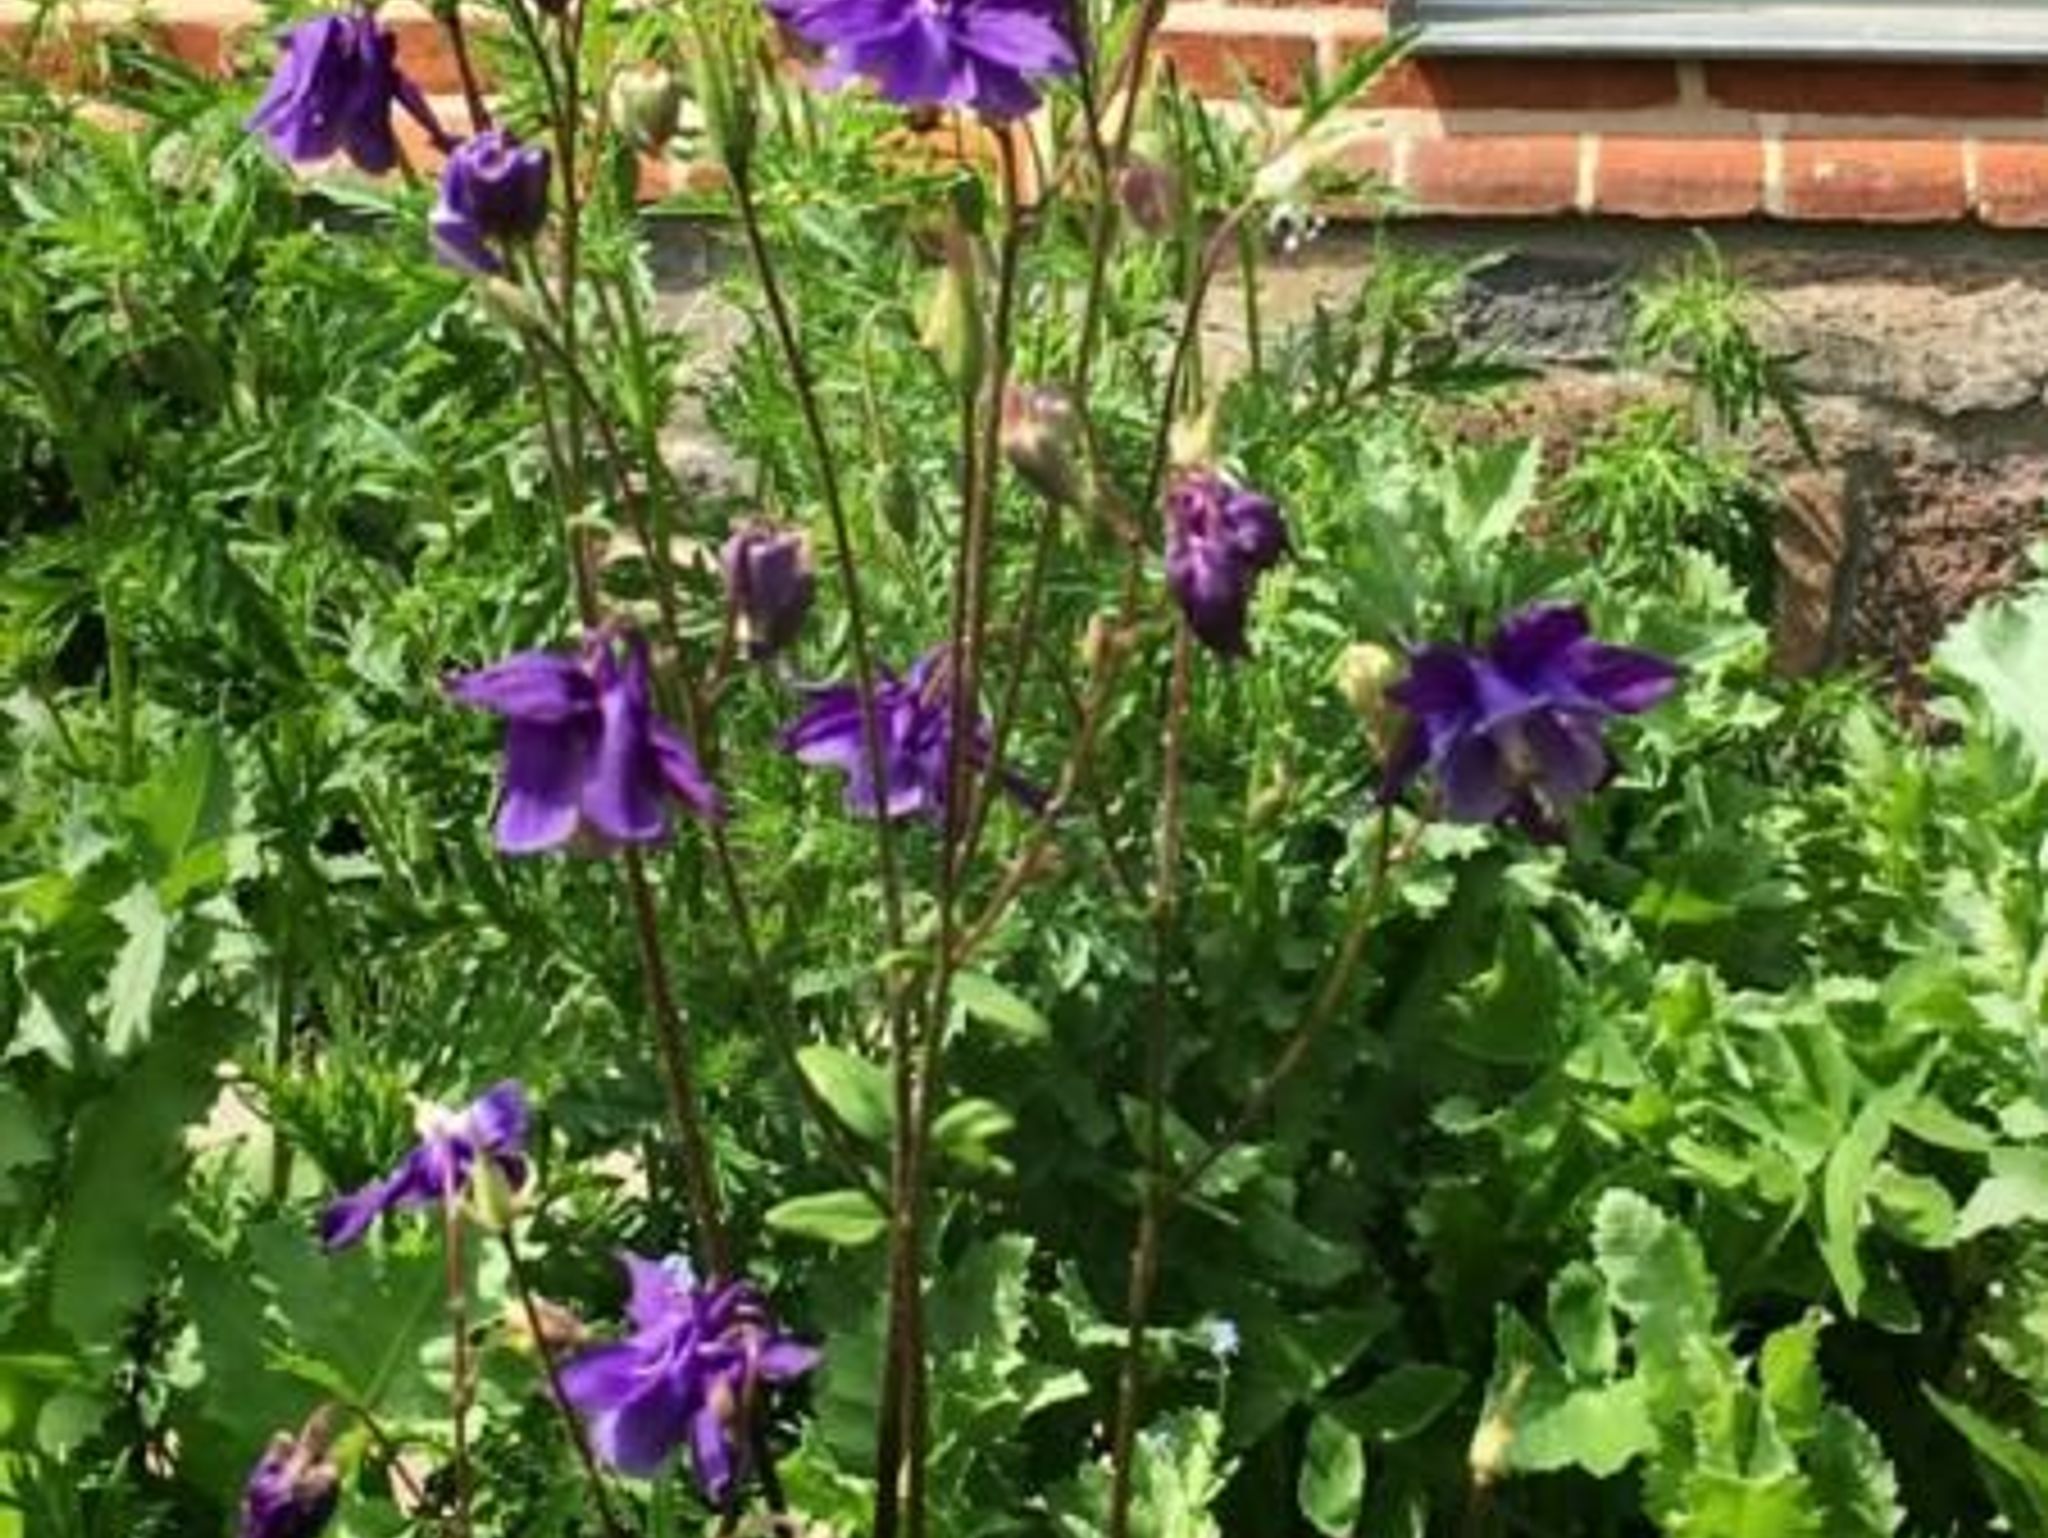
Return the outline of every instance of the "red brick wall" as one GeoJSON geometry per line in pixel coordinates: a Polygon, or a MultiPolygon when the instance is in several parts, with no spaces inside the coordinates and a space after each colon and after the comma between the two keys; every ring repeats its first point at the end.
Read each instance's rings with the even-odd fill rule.
{"type": "MultiPolygon", "coordinates": [[[[1409,209],[1450,215],[1543,217],[1575,213],[1704,222],[1760,216],[1790,220],[1941,223],[1972,219],[1997,227],[2048,227],[2048,68],[2025,66],[1412,57],[1384,75],[1364,105],[1356,166],[1385,176],[1409,209]]],[[[1386,33],[1381,0],[1180,0],[1169,13],[1162,41],[1185,79],[1209,94],[1232,95],[1244,75],[1283,101],[1302,65],[1313,58],[1327,72],[1386,33]]]]}
{"type": "MultiPolygon", "coordinates": [[[[1357,115],[1362,138],[1347,151],[1352,168],[1384,178],[1409,210],[1456,216],[1553,217],[1577,213],[1687,222],[1767,217],[1791,220],[1922,223],[1975,220],[1991,226],[2048,228],[2048,67],[1642,60],[1568,60],[1413,57],[1383,76],[1357,115]]],[[[1162,32],[1162,46],[1188,82],[1213,95],[1231,96],[1245,77],[1284,104],[1303,65],[1313,59],[1327,72],[1385,37],[1384,0],[1176,0],[1162,32]]],[[[257,0],[155,0],[146,10],[157,38],[196,67],[218,71],[264,22],[257,0]]],[[[383,10],[399,32],[404,63],[431,93],[451,94],[457,85],[436,29],[417,0],[397,0],[383,10]]],[[[74,0],[63,12],[88,29],[137,14],[136,0],[74,0]]],[[[0,0],[0,49],[19,46],[36,0],[0,0]]]]}

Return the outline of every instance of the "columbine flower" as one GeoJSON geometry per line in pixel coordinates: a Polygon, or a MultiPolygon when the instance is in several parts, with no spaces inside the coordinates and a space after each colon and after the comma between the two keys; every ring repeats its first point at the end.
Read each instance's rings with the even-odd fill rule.
{"type": "Polygon", "coordinates": [[[623,1341],[589,1350],[566,1365],[561,1375],[563,1395],[588,1424],[593,1449],[609,1465],[635,1476],[651,1476],[687,1441],[697,1481],[712,1504],[725,1504],[752,1451],[750,1425],[763,1386],[791,1382],[812,1370],[821,1353],[780,1332],[758,1290],[742,1280],[699,1286],[684,1262],[660,1263],[626,1253],[620,1257],[632,1282],[627,1314],[633,1329],[623,1341]]]}
{"type": "Polygon", "coordinates": [[[971,108],[991,118],[1017,118],[1031,113],[1040,101],[1034,78],[1068,74],[1078,63],[1064,24],[1064,0],[766,0],[770,10],[808,43],[826,50],[831,77],[867,76],[887,99],[905,106],[971,108]]]}
{"type": "Polygon", "coordinates": [[[675,798],[690,814],[709,821],[723,818],[723,803],[682,736],[652,711],[645,641],[599,634],[576,656],[537,652],[518,654],[487,668],[451,679],[445,687],[454,700],[507,718],[504,787],[496,834],[498,848],[511,855],[559,848],[582,836],[604,846],[657,843],[668,835],[667,798],[675,798]]]}
{"type": "Polygon", "coordinates": [[[274,1437],[246,1481],[240,1515],[239,1538],[314,1538],[332,1519],[339,1502],[339,1472],[325,1455],[331,1438],[325,1413],[316,1413],[298,1437],[282,1431],[274,1437]]]}
{"type": "Polygon", "coordinates": [[[720,554],[729,603],[741,644],[755,660],[764,659],[793,644],[814,599],[815,581],[809,543],[801,533],[753,522],[740,528],[726,542],[720,554]]]}
{"type": "Polygon", "coordinates": [[[454,150],[442,171],[438,198],[430,216],[430,233],[437,253],[450,264],[486,274],[503,271],[502,248],[533,239],[546,218],[550,160],[545,148],[523,144],[506,131],[492,129],[474,136],[454,150]]]}
{"type": "Polygon", "coordinates": [[[1195,634],[1214,651],[1230,658],[1246,654],[1245,625],[1256,580],[1288,553],[1288,533],[1277,504],[1265,496],[1238,487],[1213,470],[1194,470],[1181,475],[1168,491],[1167,581],[1195,634]]]}
{"type": "Polygon", "coordinates": [[[1426,769],[1436,777],[1451,819],[1468,824],[1512,820],[1538,836],[1553,836],[1564,813],[1609,780],[1617,767],[1603,740],[1604,723],[1615,714],[1639,714],[1665,699],[1676,686],[1680,669],[1655,654],[1595,642],[1584,610],[1576,605],[1536,605],[1503,621],[1488,647],[1432,645],[1414,654],[1408,676],[1388,691],[1388,698],[1407,712],[1412,723],[1387,769],[1386,794],[1398,794],[1426,769]]]}
{"type": "Polygon", "coordinates": [[[367,173],[382,174],[397,164],[398,148],[392,124],[393,105],[402,105],[438,139],[442,136],[419,90],[397,70],[397,38],[366,10],[350,14],[319,16],[298,25],[283,37],[277,67],[266,94],[246,123],[251,130],[265,135],[280,155],[293,162],[317,161],[341,152],[367,173]]]}
{"type": "Polygon", "coordinates": [[[526,1165],[523,1151],[529,1124],[529,1107],[523,1087],[513,1080],[498,1084],[460,1112],[433,1105],[422,1109],[419,1142],[390,1174],[332,1202],[322,1215],[318,1229],[324,1246],[333,1251],[356,1243],[383,1212],[437,1207],[458,1199],[467,1191],[478,1158],[489,1159],[509,1186],[517,1187],[525,1181],[526,1165]]]}
{"type": "MultiPolygon", "coordinates": [[[[783,732],[782,746],[804,764],[838,769],[846,775],[845,806],[856,815],[899,817],[922,814],[937,820],[944,816],[952,734],[952,677],[944,647],[923,656],[902,680],[884,670],[876,682],[875,714],[884,786],[879,791],[870,772],[858,687],[852,684],[814,690],[812,707],[783,732]]],[[[991,754],[990,723],[976,709],[966,750],[969,766],[984,770],[991,754]]],[[[1036,789],[1006,772],[1003,779],[1009,791],[1030,806],[1042,801],[1036,789]]]]}

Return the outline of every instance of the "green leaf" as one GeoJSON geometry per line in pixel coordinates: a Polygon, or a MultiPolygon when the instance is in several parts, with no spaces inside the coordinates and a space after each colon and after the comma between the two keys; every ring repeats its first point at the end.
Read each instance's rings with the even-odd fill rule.
{"type": "Polygon", "coordinates": [[[1891,1139],[1895,1114],[1918,1099],[1931,1060],[1924,1060],[1908,1078],[1894,1083],[1867,1101],[1830,1155],[1823,1176],[1820,1247],[1822,1257],[1851,1316],[1862,1316],[1867,1280],[1859,1249],[1865,1214],[1878,1164],[1891,1139]]]}
{"type": "Polygon", "coordinates": [[[1036,1008],[1004,985],[981,972],[963,971],[955,976],[952,983],[952,1000],[970,1015],[997,1027],[1022,1042],[1040,1042],[1051,1037],[1051,1025],[1036,1008]]]}
{"type": "Polygon", "coordinates": [[[1872,1208],[1880,1224],[1898,1239],[1919,1249],[1947,1249],[1956,1241],[1957,1209],[1945,1186],[1931,1177],[1907,1173],[1887,1161],[1877,1169],[1870,1188],[1872,1208]]]}
{"type": "Polygon", "coordinates": [[[1311,1423],[1296,1489],[1301,1510],[1314,1527],[1329,1538],[1342,1538],[1354,1531],[1362,1509],[1367,1465],[1361,1439],[1333,1418],[1319,1414],[1311,1423]]]}
{"type": "Polygon", "coordinates": [[[1382,1442],[1402,1441],[1422,1433],[1458,1400],[1468,1385],[1469,1375],[1457,1368],[1430,1364],[1404,1364],[1374,1381],[1365,1389],[1325,1406],[1326,1414],[1360,1437],[1382,1442]]]}
{"type": "Polygon", "coordinates": [[[1558,1274],[1549,1288],[1548,1315],[1551,1331],[1576,1377],[1603,1380],[1613,1375],[1618,1361],[1619,1341],[1607,1288],[1598,1270],[1584,1262],[1573,1262],[1558,1274]]]}
{"type": "Polygon", "coordinates": [[[18,1086],[0,1080],[0,1178],[15,1170],[43,1163],[49,1158],[51,1150],[48,1135],[35,1105],[18,1086]]]}
{"type": "Polygon", "coordinates": [[[945,1156],[971,1169],[999,1172],[1007,1171],[1011,1167],[990,1145],[1015,1130],[1016,1118],[1003,1107],[983,1098],[969,1097],[950,1106],[933,1121],[931,1133],[934,1144],[945,1156]]]}
{"type": "Polygon", "coordinates": [[[230,829],[234,800],[232,770],[218,734],[210,731],[195,734],[177,755],[160,765],[150,778],[130,793],[128,810],[145,836],[158,876],[170,872],[197,845],[223,837],[230,829]]]}
{"type": "Polygon", "coordinates": [[[1542,441],[1531,438],[1462,451],[1449,469],[1446,485],[1445,532],[1456,548],[1463,552],[1482,551],[1514,534],[1534,501],[1542,462],[1542,441]]]}
{"type": "Polygon", "coordinates": [[[2048,676],[2048,589],[2037,589],[2018,601],[1981,606],[1950,632],[1935,653],[1936,666],[1976,689],[1992,716],[2015,733],[2042,766],[2048,767],[2048,694],[2040,682],[2048,676]]]}
{"type": "Polygon", "coordinates": [[[1716,1469],[1698,1469],[1685,1480],[1683,1505],[1670,1528],[1673,1538],[1827,1538],[1806,1482],[1796,1470],[1786,1469],[1767,1476],[1753,1476],[1716,1469]]]}
{"type": "Polygon", "coordinates": [[[1937,1410],[1968,1442],[1982,1460],[2010,1482],[2012,1498],[2021,1511],[2006,1510],[2018,1526],[2024,1513],[2025,1523],[2020,1530],[2036,1536],[2048,1532],[2048,1455],[1967,1405],[1947,1398],[1928,1385],[1922,1388],[1937,1410]]]}
{"type": "Polygon", "coordinates": [[[1513,1421],[1514,1439],[1508,1456],[1514,1469],[1540,1474],[1577,1466],[1597,1478],[1612,1478],[1638,1458],[1654,1453],[1658,1445],[1657,1431],[1644,1386],[1639,1380],[1629,1379],[1605,1385],[1564,1390],[1557,1384],[1532,1383],[1513,1421]]]}
{"type": "Polygon", "coordinates": [[[106,1049],[111,1057],[124,1058],[147,1042],[166,957],[169,919],[152,887],[139,884],[110,906],[108,910],[127,934],[107,983],[106,1049]]]}
{"type": "Polygon", "coordinates": [[[888,1216],[870,1196],[854,1188],[789,1199],[770,1209],[764,1216],[765,1223],[781,1232],[837,1246],[858,1247],[872,1243],[887,1233],[888,1216]]]}
{"type": "Polygon", "coordinates": [[[1890,1538],[1904,1522],[1905,1514],[1898,1500],[1898,1478],[1877,1436],[1854,1414],[1833,1406],[1823,1413],[1817,1436],[1807,1458],[1809,1477],[1826,1514],[1824,1529],[1829,1538],[1890,1538]]]}
{"type": "Polygon", "coordinates": [[[2048,1149],[1999,1148],[1993,1150],[1989,1158],[1990,1172],[1968,1199],[1956,1220],[1955,1238],[1960,1242],[1994,1230],[2026,1224],[2048,1224],[2048,1149]]]}
{"type": "Polygon", "coordinates": [[[1813,1309],[1800,1323],[1777,1330],[1765,1342],[1759,1357],[1759,1373],[1764,1397],[1783,1435],[1797,1446],[1817,1434],[1824,1402],[1824,1388],[1818,1368],[1818,1343],[1827,1316],[1813,1309]]]}
{"type": "Polygon", "coordinates": [[[842,1048],[821,1044],[802,1047],[797,1054],[800,1069],[821,1098],[851,1131],[870,1142],[885,1143],[890,1138],[894,1124],[892,1087],[886,1070],[842,1048]]]}

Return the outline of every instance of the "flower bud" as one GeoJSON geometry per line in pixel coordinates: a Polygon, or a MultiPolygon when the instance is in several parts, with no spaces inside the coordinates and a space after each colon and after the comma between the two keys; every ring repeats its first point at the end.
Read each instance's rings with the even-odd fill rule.
{"type": "Polygon", "coordinates": [[[737,530],[725,543],[721,555],[729,607],[740,643],[752,659],[762,660],[788,647],[796,639],[816,593],[810,544],[801,533],[754,522],[737,530]]]}
{"type": "Polygon", "coordinates": [[[1386,692],[1402,671],[1400,661],[1386,648],[1370,643],[1355,643],[1344,650],[1336,665],[1334,679],[1338,691],[1358,716],[1368,723],[1376,723],[1383,717],[1386,701],[1386,692]]]}
{"type": "Polygon", "coordinates": [[[580,1347],[588,1341],[589,1331],[582,1319],[571,1310],[542,1296],[534,1295],[530,1314],[524,1303],[508,1303],[504,1323],[504,1341],[511,1349],[523,1355],[538,1355],[543,1346],[553,1355],[580,1347]]]}
{"type": "Polygon", "coordinates": [[[239,1538],[315,1538],[331,1521],[339,1502],[339,1470],[326,1454],[332,1438],[330,1415],[318,1411],[297,1436],[282,1431],[274,1436],[245,1484],[240,1516],[239,1538]]]}
{"type": "Polygon", "coordinates": [[[1091,616],[1080,643],[1080,659],[1091,675],[1100,675],[1129,649],[1132,637],[1108,615],[1098,613],[1091,616]]]}
{"type": "Polygon", "coordinates": [[[675,134],[679,121],[681,94],[675,75],[659,62],[643,61],[619,72],[613,79],[609,94],[609,108],[614,122],[630,144],[642,154],[658,154],[675,134]]]}
{"type": "Polygon", "coordinates": [[[1247,823],[1255,828],[1267,826],[1283,815],[1294,800],[1296,785],[1290,769],[1283,763],[1275,766],[1271,777],[1251,798],[1247,807],[1247,823]]]}
{"type": "Polygon", "coordinates": [[[978,388],[986,363],[987,343],[975,252],[966,235],[956,228],[946,234],[946,260],[934,289],[920,337],[921,343],[935,354],[949,382],[964,395],[978,388]]]}
{"type": "Polygon", "coordinates": [[[434,247],[446,262],[481,274],[504,271],[503,248],[533,239],[546,219],[551,168],[548,152],[539,146],[526,145],[505,131],[493,129],[474,136],[454,150],[442,172],[439,197],[429,218],[434,247]]]}
{"type": "Polygon", "coordinates": [[[1156,238],[1168,235],[1179,225],[1183,192],[1179,176],[1165,164],[1140,156],[1133,156],[1117,176],[1116,191],[1119,202],[1132,223],[1145,234],[1156,238]]]}
{"type": "Polygon", "coordinates": [[[1010,385],[1005,390],[1002,406],[1001,445],[1010,465],[1048,501],[1061,506],[1079,506],[1085,499],[1085,481],[1076,456],[1082,441],[1082,416],[1071,397],[1059,387],[1010,385]]]}

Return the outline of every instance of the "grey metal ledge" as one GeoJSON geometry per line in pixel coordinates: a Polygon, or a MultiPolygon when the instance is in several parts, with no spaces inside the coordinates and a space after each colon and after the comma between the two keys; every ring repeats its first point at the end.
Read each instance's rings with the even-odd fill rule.
{"type": "Polygon", "coordinates": [[[1803,4],[1753,0],[1393,0],[1394,25],[1414,33],[1417,53],[1519,56],[1625,56],[1982,63],[2048,62],[2048,0],[1920,0],[1803,0],[1803,4]]]}

